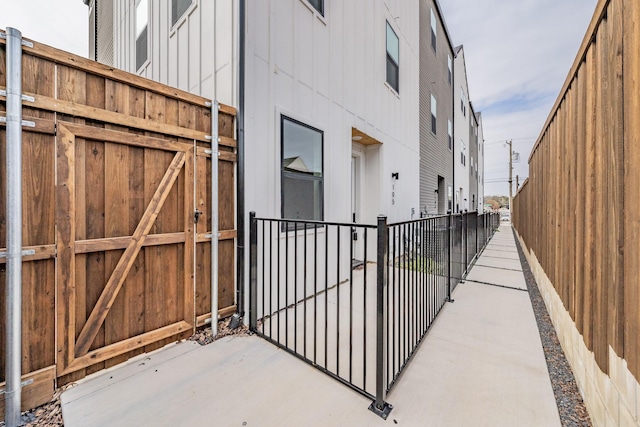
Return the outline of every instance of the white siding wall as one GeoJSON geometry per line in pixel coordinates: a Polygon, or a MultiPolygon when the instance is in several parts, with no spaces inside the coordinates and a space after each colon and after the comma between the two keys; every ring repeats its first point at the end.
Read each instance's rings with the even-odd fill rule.
{"type": "Polygon", "coordinates": [[[379,212],[388,215],[390,221],[411,219],[412,207],[418,213],[419,174],[418,77],[418,4],[414,2],[400,2],[388,0],[326,0],[325,17],[321,17],[305,0],[264,0],[251,2],[247,12],[247,37],[246,126],[247,210],[256,210],[259,216],[280,216],[280,115],[284,114],[324,131],[324,218],[333,221],[351,221],[351,160],[352,150],[351,129],[354,127],[383,143],[363,149],[367,154],[365,185],[369,194],[361,222],[373,223],[379,212]],[[400,96],[386,85],[386,20],[391,23],[400,40],[400,96]],[[400,172],[400,179],[394,183],[391,178],[392,172],[400,172]],[[395,196],[392,202],[392,187],[395,183],[395,196]]]}
{"type": "MultiPolygon", "coordinates": [[[[459,197],[459,207],[460,211],[469,208],[471,201],[469,198],[469,173],[470,151],[470,143],[469,139],[470,123],[469,115],[472,114],[469,105],[469,95],[464,57],[464,48],[457,55],[454,60],[454,148],[455,164],[454,177],[455,184],[454,189],[454,199],[462,187],[462,192],[459,197]],[[461,157],[462,143],[466,148],[466,165],[461,164],[461,157]],[[463,113],[461,106],[461,89],[465,96],[466,117],[463,113]],[[465,197],[468,199],[466,203],[464,201],[465,197]]],[[[456,209],[456,201],[454,201],[454,213],[456,209]]]]}
{"type": "Polygon", "coordinates": [[[210,98],[237,107],[237,0],[193,0],[193,4],[174,26],[171,25],[171,0],[149,0],[149,61],[139,72],[135,68],[135,10],[136,0],[114,0],[114,36],[115,48],[114,66],[189,92],[210,98]]]}

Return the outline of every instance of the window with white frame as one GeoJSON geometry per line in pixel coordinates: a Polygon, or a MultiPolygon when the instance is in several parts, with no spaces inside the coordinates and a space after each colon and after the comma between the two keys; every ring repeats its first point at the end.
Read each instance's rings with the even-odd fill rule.
{"type": "Polygon", "coordinates": [[[185,13],[193,3],[193,0],[171,0],[171,26],[175,25],[185,13]]]}
{"type": "Polygon", "coordinates": [[[470,158],[470,176],[473,176],[474,174],[474,160],[472,155],[470,158]]]}
{"type": "Polygon", "coordinates": [[[448,72],[448,84],[451,85],[452,81],[452,59],[450,55],[448,54],[447,60],[448,72]]]}
{"type": "Polygon", "coordinates": [[[452,141],[453,137],[452,132],[452,124],[451,120],[448,120],[448,149],[451,150],[452,148],[452,141]]]}
{"type": "Polygon", "coordinates": [[[466,96],[463,89],[461,87],[461,97],[460,95],[461,103],[461,111],[463,112],[463,116],[467,117],[466,116],[466,96]]]}
{"type": "Polygon", "coordinates": [[[431,96],[431,131],[435,134],[437,134],[437,102],[435,97],[432,93],[431,96]]]}
{"type": "Polygon", "coordinates": [[[323,131],[283,115],[281,119],[281,199],[282,217],[288,219],[315,220],[323,220],[323,131]]]}
{"type": "Polygon", "coordinates": [[[136,43],[135,48],[136,68],[137,72],[148,60],[148,16],[149,18],[148,0],[139,0],[136,6],[135,12],[136,24],[136,43]]]}
{"type": "Polygon", "coordinates": [[[399,38],[387,20],[386,27],[386,81],[395,91],[399,93],[399,38]]]}
{"type": "Polygon", "coordinates": [[[437,23],[435,14],[432,8],[431,11],[431,45],[435,53],[436,51],[437,53],[437,23]]]}

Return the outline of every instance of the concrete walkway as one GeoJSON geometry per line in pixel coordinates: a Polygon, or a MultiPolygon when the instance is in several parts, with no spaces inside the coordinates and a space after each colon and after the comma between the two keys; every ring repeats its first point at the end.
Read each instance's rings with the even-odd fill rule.
{"type": "Polygon", "coordinates": [[[226,338],[204,347],[192,342],[182,342],[134,359],[125,364],[87,378],[62,394],[63,413],[66,426],[174,426],[178,425],[245,426],[380,426],[397,424],[408,426],[559,426],[560,422],[534,317],[510,226],[502,225],[472,270],[466,282],[459,284],[453,295],[455,303],[446,305],[396,387],[386,399],[395,407],[386,422],[367,410],[369,400],[256,336],[226,338]]]}

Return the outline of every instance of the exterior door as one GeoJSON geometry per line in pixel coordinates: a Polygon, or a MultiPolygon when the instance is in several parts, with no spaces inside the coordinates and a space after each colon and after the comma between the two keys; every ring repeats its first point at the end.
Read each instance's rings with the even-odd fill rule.
{"type": "MultiPolygon", "coordinates": [[[[359,210],[361,188],[360,187],[360,171],[361,166],[360,164],[361,160],[360,156],[352,155],[351,166],[351,221],[354,223],[361,221],[361,216],[359,210]]],[[[360,265],[362,261],[362,236],[359,236],[358,229],[356,228],[352,228],[353,251],[352,264],[354,267],[360,265]]]]}

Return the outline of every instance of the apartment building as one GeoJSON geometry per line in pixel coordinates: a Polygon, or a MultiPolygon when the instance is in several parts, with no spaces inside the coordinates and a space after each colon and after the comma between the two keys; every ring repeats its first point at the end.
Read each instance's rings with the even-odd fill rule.
{"type": "Polygon", "coordinates": [[[442,215],[453,209],[453,186],[454,182],[453,165],[453,128],[454,114],[453,107],[454,69],[454,51],[446,24],[437,0],[420,0],[420,54],[419,75],[420,97],[420,211],[422,215],[442,215]]]}

